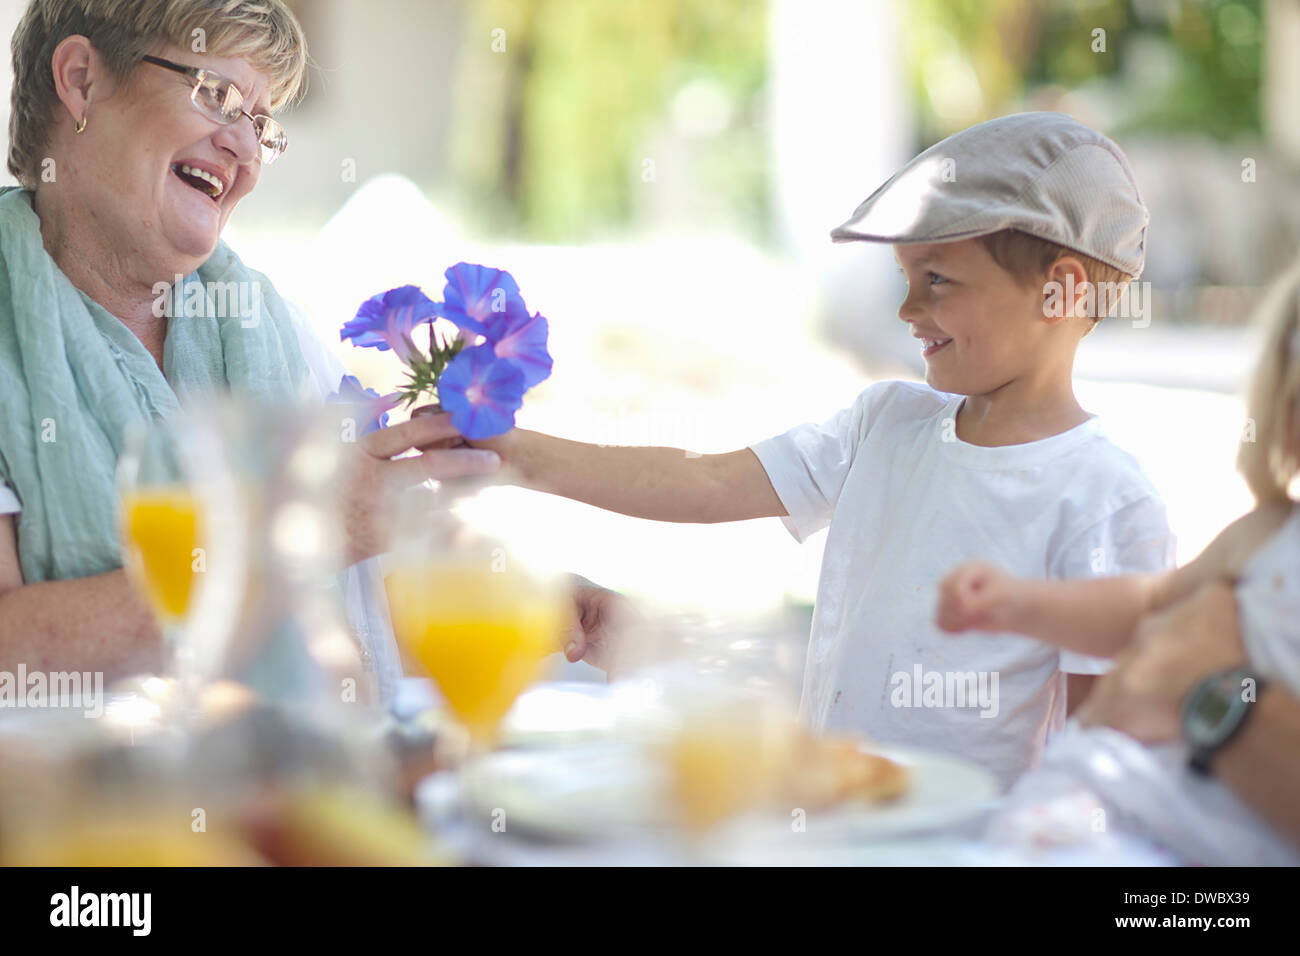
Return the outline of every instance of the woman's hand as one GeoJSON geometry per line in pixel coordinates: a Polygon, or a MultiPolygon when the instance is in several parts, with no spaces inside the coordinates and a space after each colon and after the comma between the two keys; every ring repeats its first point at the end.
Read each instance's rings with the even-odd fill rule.
{"type": "Polygon", "coordinates": [[[1169,608],[1146,615],[1139,624],[1134,643],[1117,658],[1113,670],[1103,676],[1078,713],[1080,724],[1113,727],[1148,745],[1169,742],[1181,739],[1181,706],[1191,688],[1206,676],[1244,664],[1245,654],[1239,631],[1236,600],[1231,586],[1218,582],[1206,585],[1169,608]]]}
{"type": "Polygon", "coordinates": [[[632,604],[619,593],[595,584],[580,576],[573,574],[575,613],[565,640],[564,656],[571,662],[582,660],[608,673],[615,659],[616,650],[615,645],[619,632],[636,617],[632,604]]]}
{"type": "Polygon", "coordinates": [[[360,440],[345,469],[343,495],[343,520],[347,538],[346,562],[352,564],[382,552],[388,544],[387,522],[390,497],[394,492],[417,484],[429,478],[444,479],[491,473],[499,467],[500,459],[495,452],[464,447],[445,447],[442,443],[457,440],[459,436],[446,415],[421,415],[401,424],[371,432],[360,440]],[[399,458],[394,457],[412,449],[420,450],[418,454],[399,458]]]}
{"type": "Polygon", "coordinates": [[[978,561],[968,561],[959,565],[940,582],[936,625],[945,631],[956,634],[968,630],[999,631],[1012,630],[1022,582],[993,565],[978,561]]]}
{"type": "Polygon", "coordinates": [[[433,405],[424,405],[413,410],[412,417],[433,418],[445,423],[447,434],[443,437],[430,444],[417,446],[422,450],[463,448],[474,448],[488,450],[496,453],[502,462],[508,465],[512,464],[511,453],[518,441],[519,429],[513,428],[503,434],[480,440],[470,440],[461,435],[450,423],[450,417],[448,413],[433,405]]]}

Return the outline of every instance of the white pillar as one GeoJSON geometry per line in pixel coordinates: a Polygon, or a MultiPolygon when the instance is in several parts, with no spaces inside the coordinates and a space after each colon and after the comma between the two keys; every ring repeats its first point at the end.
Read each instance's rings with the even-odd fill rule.
{"type": "Polygon", "coordinates": [[[1264,39],[1262,73],[1262,126],[1267,139],[1293,166],[1300,166],[1300,113],[1296,112],[1300,99],[1300,17],[1300,0],[1267,0],[1263,12],[1264,39]]]}
{"type": "Polygon", "coordinates": [[[900,53],[899,4],[894,0],[772,0],[770,18],[772,148],[774,160],[774,203],[786,249],[820,276],[826,318],[835,338],[859,351],[892,353],[911,344],[904,327],[895,318],[899,288],[892,275],[892,256],[888,248],[831,243],[828,232],[849,217],[857,205],[912,155],[913,121],[900,53]]]}

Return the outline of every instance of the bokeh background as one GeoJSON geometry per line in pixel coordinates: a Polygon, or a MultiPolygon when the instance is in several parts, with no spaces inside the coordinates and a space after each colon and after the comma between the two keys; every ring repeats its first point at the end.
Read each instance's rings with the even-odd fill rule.
{"type": "MultiPolygon", "coordinates": [[[[609,443],[680,445],[701,452],[730,450],[844,407],[872,380],[921,374],[920,352],[895,314],[904,290],[887,247],[831,244],[827,234],[903,161],[944,136],[983,119],[1028,109],[1060,109],[1114,137],[1129,154],[1153,217],[1148,241],[1149,323],[1109,319],[1081,346],[1079,398],[1142,463],[1164,493],[1185,561],[1250,502],[1232,467],[1244,413],[1239,397],[1259,341],[1247,319],[1263,285],[1294,257],[1300,238],[1300,56],[1300,0],[621,0],[294,0],[315,59],[306,99],[283,116],[292,146],[235,214],[225,238],[302,308],[364,383],[385,392],[400,379],[392,357],[338,345],[338,328],[370,294],[413,281],[438,298],[444,268],[461,259],[508,268],[551,324],[554,377],[531,394],[519,423],[569,437],[609,443]]],[[[766,616],[799,633],[811,607],[823,540],[797,545],[775,520],[723,526],[663,526],[511,489],[494,496],[489,520],[590,578],[666,608],[766,616]]],[[[11,32],[24,3],[0,0],[0,26],[11,32]]]]}

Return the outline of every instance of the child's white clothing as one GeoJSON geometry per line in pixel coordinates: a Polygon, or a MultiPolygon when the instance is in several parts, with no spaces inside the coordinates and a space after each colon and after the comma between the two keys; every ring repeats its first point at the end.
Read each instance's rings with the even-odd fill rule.
{"type": "Polygon", "coordinates": [[[1065,672],[1099,673],[1106,662],[1058,650],[1028,637],[1001,633],[944,634],[934,625],[937,583],[962,560],[985,559],[1020,577],[1057,578],[1159,571],[1172,565],[1175,550],[1162,501],[1133,458],[1105,437],[1096,418],[1045,440],[1000,447],[975,446],[957,439],[954,423],[963,399],[914,383],[883,382],[866,389],[853,404],[822,424],[806,424],[752,446],[787,511],[786,526],[799,541],[829,524],[804,680],[801,716],[814,731],[861,733],[884,743],[907,744],[969,757],[996,773],[1004,788],[1037,762],[1049,735],[1065,726],[1065,672]]]}

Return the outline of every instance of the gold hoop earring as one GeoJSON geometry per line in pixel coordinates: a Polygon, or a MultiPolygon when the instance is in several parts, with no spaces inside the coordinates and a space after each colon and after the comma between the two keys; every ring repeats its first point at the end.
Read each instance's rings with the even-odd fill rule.
{"type": "Polygon", "coordinates": [[[74,125],[74,131],[77,135],[81,133],[86,129],[87,119],[84,114],[80,121],[74,125]]]}

